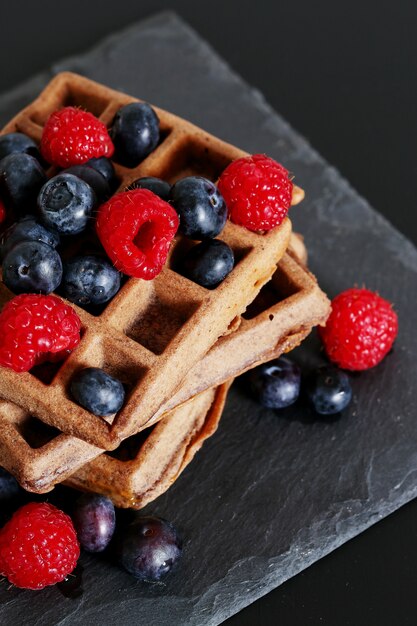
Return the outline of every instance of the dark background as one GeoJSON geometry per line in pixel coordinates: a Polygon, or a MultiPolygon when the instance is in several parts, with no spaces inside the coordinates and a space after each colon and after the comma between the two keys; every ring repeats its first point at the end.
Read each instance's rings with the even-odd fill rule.
{"type": "MultiPolygon", "coordinates": [[[[61,1],[2,3],[0,18],[0,91],[6,90],[60,58],[84,50],[109,33],[162,9],[175,9],[249,82],[263,92],[270,103],[330,162],[335,165],[362,195],[415,243],[417,239],[417,36],[417,3],[413,0],[375,2],[296,1],[289,3],[269,1],[248,2],[179,0],[173,4],[157,0],[119,0],[115,3],[81,0],[61,1]]],[[[417,570],[417,501],[392,515],[226,622],[231,626],[307,625],[356,626],[417,625],[417,595],[415,589],[417,570]]]]}

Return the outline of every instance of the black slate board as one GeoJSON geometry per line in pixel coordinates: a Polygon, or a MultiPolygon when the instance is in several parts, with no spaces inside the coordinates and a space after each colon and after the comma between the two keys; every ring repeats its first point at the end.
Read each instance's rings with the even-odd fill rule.
{"type": "MultiPolygon", "coordinates": [[[[4,122],[33,97],[54,73],[68,68],[164,107],[251,152],[268,152],[296,173],[298,183],[306,189],[308,199],[291,214],[296,228],[306,236],[311,266],[330,296],[354,284],[366,284],[394,302],[400,318],[400,334],[394,350],[381,366],[354,378],[355,401],[348,412],[338,421],[314,421],[302,405],[278,415],[259,408],[246,394],[242,383],[234,386],[218,433],[212,438],[170,491],[146,509],[176,522],[187,542],[182,566],[161,586],[142,585],[104,559],[83,556],[83,594],[77,599],[65,598],[54,588],[34,593],[0,587],[0,623],[25,625],[130,624],[197,626],[218,624],[417,495],[417,429],[415,425],[416,360],[415,299],[417,284],[417,255],[415,247],[387,223],[268,106],[260,94],[246,85],[193,31],[173,14],[162,14],[109,38],[89,53],[62,61],[45,73],[0,98],[0,124],[4,122]]],[[[320,359],[314,337],[295,353],[300,362],[310,366],[320,359]]]]}

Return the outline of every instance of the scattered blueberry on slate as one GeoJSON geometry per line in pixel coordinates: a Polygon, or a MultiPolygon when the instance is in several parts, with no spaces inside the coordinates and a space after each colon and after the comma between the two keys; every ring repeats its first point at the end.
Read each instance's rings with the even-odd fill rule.
{"type": "Polygon", "coordinates": [[[71,393],[76,402],[92,413],[99,416],[108,416],[113,414],[120,410],[124,402],[125,392],[122,383],[117,379],[108,374],[100,368],[90,367],[78,371],[73,377],[70,386],[71,393]]]}
{"type": "Polygon", "coordinates": [[[105,157],[99,157],[97,158],[93,158],[86,162],[84,165],[94,169],[100,173],[107,181],[110,186],[112,186],[115,180],[115,170],[111,160],[105,157]]]}
{"type": "Polygon", "coordinates": [[[8,472],[3,468],[0,467],[0,505],[3,506],[9,503],[21,494],[22,490],[15,478],[8,472]]]}
{"type": "Polygon", "coordinates": [[[3,260],[3,282],[14,294],[31,293],[37,293],[48,294],[55,290],[61,282],[63,270],[60,256],[54,248],[40,241],[23,241],[15,245],[7,254],[3,260]]]}
{"type": "Polygon", "coordinates": [[[63,170],[62,173],[69,174],[76,176],[90,185],[96,195],[97,201],[98,204],[102,204],[110,197],[111,193],[109,183],[99,171],[86,165],[75,165],[63,170]]]}
{"type": "Polygon", "coordinates": [[[171,187],[171,201],[180,218],[180,231],[186,236],[198,240],[216,237],[223,229],[227,220],[227,208],[224,200],[216,185],[206,178],[199,176],[189,176],[178,181],[171,187]]]}
{"type": "Polygon", "coordinates": [[[94,494],[83,494],[76,501],[74,510],[71,517],[81,546],[86,551],[94,553],[103,551],[109,543],[114,533],[116,522],[115,509],[113,504],[109,498],[94,494]]]}
{"type": "Polygon", "coordinates": [[[346,373],[334,366],[323,366],[311,374],[308,379],[306,388],[308,396],[316,412],[321,415],[334,415],[344,410],[350,402],[352,397],[352,391],[348,375],[346,373]]]}
{"type": "Polygon", "coordinates": [[[46,227],[63,235],[74,235],[80,233],[87,227],[96,203],[96,196],[90,185],[76,176],[62,173],[50,179],[42,188],[38,197],[38,208],[40,219],[46,227]]]}
{"type": "Polygon", "coordinates": [[[198,244],[192,248],[184,255],[182,263],[183,272],[185,276],[200,285],[207,288],[213,288],[219,285],[234,267],[234,255],[232,249],[225,243],[217,239],[213,239],[198,244]]]}
{"type": "Polygon", "coordinates": [[[34,217],[30,216],[26,216],[19,221],[13,224],[1,235],[0,244],[0,260],[18,243],[25,241],[35,241],[42,242],[54,248],[58,246],[60,242],[60,238],[58,234],[48,230],[34,217]]]}
{"type": "Polygon", "coordinates": [[[119,291],[121,277],[120,273],[106,259],[96,256],[91,255],[74,257],[64,263],[64,271],[61,286],[61,291],[62,295],[72,302],[80,306],[93,305],[99,305],[107,302],[119,291]]]}
{"type": "Polygon", "coordinates": [[[280,357],[280,358],[264,364],[254,369],[250,373],[250,380],[252,391],[260,403],[267,408],[275,409],[279,409],[287,407],[293,404],[299,398],[301,379],[301,372],[299,366],[286,357],[280,357]]]}
{"type": "Polygon", "coordinates": [[[134,102],[124,106],[116,113],[110,133],[112,139],[115,147],[114,161],[131,168],[136,166],[155,149],[158,144],[160,136],[159,120],[155,112],[149,104],[145,103],[134,102]]]}
{"type": "Polygon", "coordinates": [[[128,528],[123,537],[120,549],[120,562],[127,571],[138,579],[149,581],[158,581],[172,570],[179,560],[182,553],[182,542],[173,524],[156,516],[138,517],[128,528]]]}
{"type": "Polygon", "coordinates": [[[36,210],[36,199],[40,190],[47,180],[46,174],[37,160],[33,156],[23,153],[13,153],[3,158],[0,162],[0,188],[2,197],[8,205],[12,206],[16,211],[22,215],[32,213],[36,210]]]}
{"type": "Polygon", "coordinates": [[[129,189],[139,189],[141,188],[146,189],[152,192],[163,200],[168,202],[170,198],[170,192],[171,188],[170,184],[163,180],[159,178],[155,177],[143,177],[136,180],[129,185],[129,189]]]}
{"type": "Polygon", "coordinates": [[[37,144],[31,138],[24,134],[19,132],[13,132],[0,136],[0,160],[9,154],[18,153],[25,153],[35,157],[39,162],[40,156],[37,144]]]}

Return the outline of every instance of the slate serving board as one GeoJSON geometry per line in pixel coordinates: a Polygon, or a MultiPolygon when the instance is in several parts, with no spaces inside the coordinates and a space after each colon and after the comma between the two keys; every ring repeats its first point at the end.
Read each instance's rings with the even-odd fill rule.
{"type": "MultiPolygon", "coordinates": [[[[182,116],[251,152],[267,152],[296,173],[296,181],[306,189],[307,200],[291,214],[296,229],[306,235],[311,267],[330,296],[356,283],[370,286],[395,303],[400,318],[400,333],[394,350],[380,367],[353,378],[355,398],[350,410],[339,420],[315,421],[302,404],[279,415],[259,408],[246,393],[244,384],[234,384],[220,428],[170,491],[145,509],[175,521],[187,541],[182,566],[162,585],[142,585],[104,559],[82,556],[84,593],[77,599],[64,598],[54,587],[34,594],[0,585],[0,623],[25,625],[130,624],[197,626],[218,624],[417,495],[417,433],[414,403],[417,378],[415,316],[415,297],[417,286],[417,250],[354,192],[347,182],[269,107],[260,93],[246,85],[182,20],[166,12],[111,37],[86,54],[68,59],[0,98],[0,121],[1,125],[35,96],[53,74],[67,68],[145,99],[182,116]]],[[[298,361],[308,367],[321,360],[314,337],[295,353],[298,361]]]]}

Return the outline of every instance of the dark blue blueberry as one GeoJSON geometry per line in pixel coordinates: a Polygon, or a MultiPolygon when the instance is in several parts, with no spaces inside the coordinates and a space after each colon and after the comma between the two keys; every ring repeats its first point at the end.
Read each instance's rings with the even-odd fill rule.
{"type": "Polygon", "coordinates": [[[57,289],[61,282],[63,269],[61,259],[56,250],[44,243],[37,241],[25,241],[15,245],[4,258],[2,267],[4,284],[15,294],[28,293],[37,293],[48,294],[57,289]]]}
{"type": "Polygon", "coordinates": [[[320,368],[309,377],[306,388],[308,396],[316,412],[322,415],[334,415],[344,410],[350,402],[352,397],[352,391],[349,378],[346,373],[334,366],[324,366],[320,368]]]}
{"type": "Polygon", "coordinates": [[[40,158],[37,144],[31,138],[24,134],[19,132],[14,132],[0,136],[0,160],[9,155],[15,153],[25,153],[35,157],[39,162],[40,158]]]}
{"type": "Polygon", "coordinates": [[[72,302],[80,306],[93,305],[99,305],[108,301],[116,294],[120,287],[120,273],[106,260],[100,257],[94,256],[79,256],[71,259],[64,264],[64,272],[61,287],[61,291],[62,295],[72,302]]]}
{"type": "Polygon", "coordinates": [[[25,241],[37,241],[42,242],[54,248],[58,246],[60,242],[60,238],[58,234],[48,230],[32,216],[27,216],[18,221],[13,224],[1,235],[0,244],[0,259],[3,259],[6,254],[18,243],[25,241]]]}
{"type": "Polygon", "coordinates": [[[36,199],[40,190],[47,179],[46,174],[40,164],[33,156],[23,153],[13,153],[3,158],[0,162],[0,183],[1,195],[7,204],[11,206],[19,213],[23,215],[36,211],[36,199]]]}
{"type": "Polygon", "coordinates": [[[231,271],[234,266],[234,255],[232,249],[225,243],[219,240],[216,239],[203,242],[193,247],[184,255],[183,262],[183,271],[185,276],[202,286],[208,288],[213,288],[220,284],[231,271]]]}
{"type": "Polygon", "coordinates": [[[107,181],[110,186],[113,186],[115,179],[115,171],[114,167],[112,163],[109,158],[103,157],[93,158],[86,162],[85,165],[94,169],[100,173],[107,181]]]}
{"type": "Polygon", "coordinates": [[[223,198],[216,185],[206,178],[198,176],[191,176],[178,181],[171,187],[171,200],[173,205],[180,217],[180,231],[188,237],[198,240],[216,237],[224,228],[227,218],[227,208],[223,198]]]}
{"type": "Polygon", "coordinates": [[[0,467],[0,503],[1,507],[9,503],[17,498],[22,492],[22,490],[19,485],[16,479],[8,472],[3,468],[0,467]]]}
{"type": "Polygon", "coordinates": [[[110,499],[106,497],[94,494],[83,494],[76,502],[72,518],[79,542],[82,548],[89,552],[101,552],[107,547],[113,535],[116,523],[116,519],[114,506],[110,499]]]}
{"type": "Polygon", "coordinates": [[[110,197],[111,193],[110,187],[108,182],[100,172],[93,168],[86,165],[75,165],[66,169],[61,173],[71,174],[81,179],[90,185],[90,186],[95,192],[98,204],[102,204],[104,202],[110,197]]]}
{"type": "Polygon", "coordinates": [[[150,105],[146,103],[135,102],[124,106],[119,110],[115,116],[110,132],[115,148],[114,160],[123,165],[131,168],[136,166],[155,149],[158,144],[160,136],[159,120],[156,114],[150,105]]]}
{"type": "Polygon", "coordinates": [[[291,405],[296,401],[299,396],[300,390],[301,375],[300,368],[288,358],[284,357],[280,358],[262,365],[252,370],[250,374],[251,387],[254,394],[257,399],[263,406],[273,409],[281,409],[291,405]]]}
{"type": "Polygon", "coordinates": [[[85,230],[91,218],[96,202],[96,196],[90,185],[76,176],[62,173],[50,179],[41,189],[38,199],[38,209],[41,221],[46,227],[63,235],[75,235],[85,230]]]}
{"type": "Polygon", "coordinates": [[[169,201],[170,197],[170,193],[171,187],[167,182],[159,178],[153,177],[143,177],[136,180],[129,185],[129,189],[140,189],[140,188],[149,190],[158,196],[165,201],[169,201]]]}
{"type": "Polygon", "coordinates": [[[72,379],[70,386],[72,396],[78,403],[89,411],[99,416],[109,416],[119,411],[123,404],[125,395],[124,389],[122,383],[99,368],[92,367],[83,369],[77,372],[72,379]]]}
{"type": "Polygon", "coordinates": [[[123,537],[120,552],[120,562],[127,571],[138,579],[149,581],[158,581],[172,570],[179,560],[182,553],[182,542],[175,527],[169,522],[158,517],[148,516],[146,517],[138,517],[128,528],[123,537]]]}

